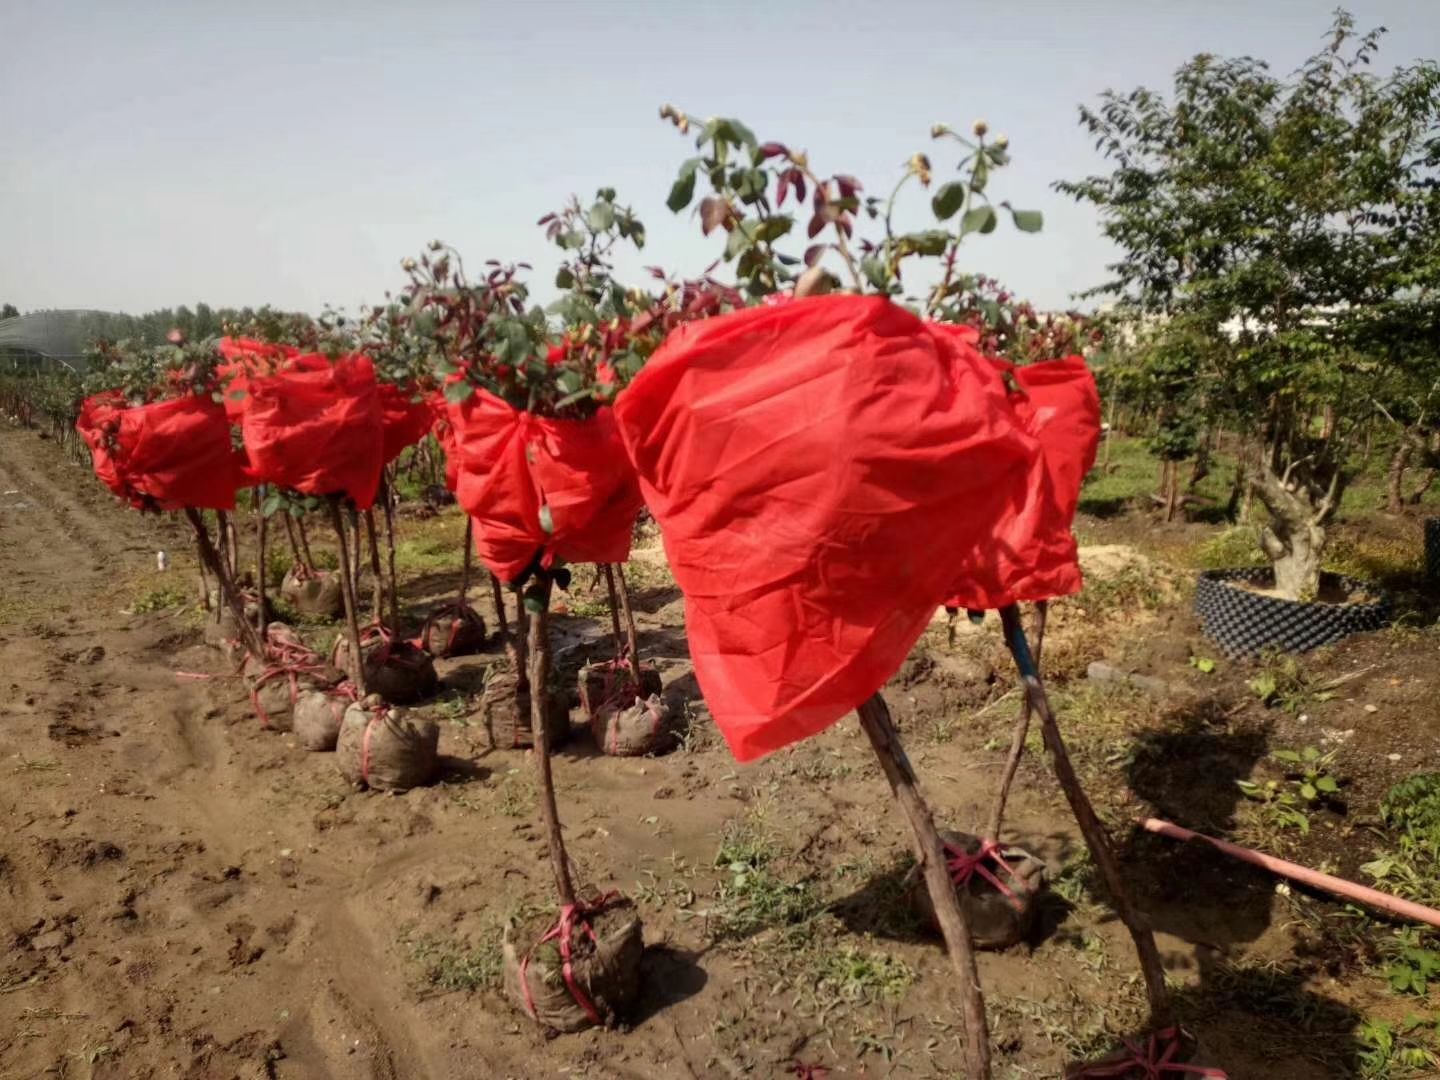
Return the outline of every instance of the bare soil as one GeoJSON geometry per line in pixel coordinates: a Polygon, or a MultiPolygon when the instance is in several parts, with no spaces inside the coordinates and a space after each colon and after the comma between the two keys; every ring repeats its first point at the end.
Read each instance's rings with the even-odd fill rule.
{"type": "MultiPolygon", "coordinates": [[[[441,662],[442,782],[398,796],[351,792],[328,754],[303,753],[290,736],[262,730],[190,611],[127,614],[139,592],[163,585],[193,592],[184,532],[116,505],[86,471],[32,432],[0,427],[0,501],[0,860],[0,1078],[382,1080],[783,1076],[799,1060],[841,1076],[962,1077],[958,1005],[943,949],[915,926],[902,896],[909,841],[856,722],[746,769],[734,764],[710,724],[687,660],[682,604],[651,544],[634,561],[643,651],[659,665],[671,704],[690,720],[683,748],[655,760],[603,757],[580,729],[555,759],[562,818],[583,885],[634,896],[646,927],[645,997],[629,1028],[548,1039],[498,991],[499,927],[550,905],[550,879],[526,751],[489,751],[454,701],[477,690],[496,652],[441,662]],[[764,848],[751,864],[734,865],[735,837],[764,848]],[[163,548],[173,569],[154,570],[163,548]]],[[[1207,853],[1136,833],[1129,823],[1151,811],[1195,828],[1233,835],[1241,810],[1235,779],[1264,774],[1269,748],[1338,740],[1348,781],[1343,799],[1290,854],[1351,872],[1371,854],[1373,806],[1394,779],[1440,762],[1436,664],[1393,635],[1352,640],[1318,661],[1327,674],[1361,670],[1333,696],[1293,714],[1265,708],[1245,688],[1245,668],[1198,672],[1189,658],[1205,654],[1182,585],[1161,583],[1137,599],[1117,585],[1056,606],[1046,657],[1078,763],[1116,837],[1179,990],[1185,1021],[1232,1077],[1292,1080],[1359,1075],[1353,1031],[1361,1015],[1404,1015],[1365,968],[1371,956],[1326,929],[1339,905],[1277,893],[1273,879],[1207,853]],[[1085,664],[1099,658],[1165,682],[1162,696],[1084,682],[1085,664]]],[[[1060,884],[1030,943],[980,957],[1001,1077],[1057,1077],[1069,1059],[1102,1049],[1141,1020],[1134,959],[1125,935],[1087,874],[1078,833],[1041,756],[1023,764],[1005,837],[1046,859],[1060,884]]],[[[886,692],[941,824],[973,832],[984,821],[1018,704],[994,622],[976,629],[961,621],[954,634],[939,620],[886,692]]],[[[608,617],[556,616],[561,665],[570,673],[608,649],[608,617]]],[[[459,580],[456,572],[412,579],[405,600],[413,624],[459,580]]]]}

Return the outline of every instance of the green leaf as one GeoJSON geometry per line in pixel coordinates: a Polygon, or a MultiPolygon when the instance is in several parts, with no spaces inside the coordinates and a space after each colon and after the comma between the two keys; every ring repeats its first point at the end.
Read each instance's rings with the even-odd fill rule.
{"type": "Polygon", "coordinates": [[[1213,659],[1201,657],[1194,659],[1194,666],[1202,673],[1212,673],[1215,669],[1216,665],[1213,659]]]}
{"type": "Polygon", "coordinates": [[[1315,787],[1321,792],[1328,794],[1332,794],[1338,791],[1339,787],[1337,781],[1331,776],[1326,775],[1318,778],[1315,782],[1315,787]]]}
{"type": "Polygon", "coordinates": [[[1040,211],[1030,210],[1012,210],[1011,214],[1015,227],[1022,232],[1033,233],[1041,231],[1043,224],[1043,215],[1040,211]]]}
{"type": "Polygon", "coordinates": [[[529,614],[539,615],[543,613],[545,609],[542,601],[539,597],[532,595],[527,591],[523,598],[523,604],[525,611],[529,614]]]}
{"type": "Polygon", "coordinates": [[[591,207],[586,216],[586,223],[593,232],[604,232],[613,226],[615,221],[615,210],[612,203],[602,201],[596,203],[591,207]]]}
{"type": "Polygon", "coordinates": [[[974,232],[988,233],[993,231],[996,226],[997,218],[993,207],[986,205],[971,208],[962,218],[961,229],[961,236],[974,232]]]}
{"type": "Polygon", "coordinates": [[[724,256],[726,260],[733,258],[751,246],[752,240],[742,223],[731,231],[727,240],[724,256]]]}
{"type": "Polygon", "coordinates": [[[474,394],[474,386],[464,379],[446,384],[444,391],[445,400],[452,403],[458,404],[469,399],[474,394]]]}
{"type": "Polygon", "coordinates": [[[557,272],[555,280],[556,287],[562,289],[569,289],[573,287],[575,283],[575,279],[572,271],[567,267],[561,267],[557,272]]]}
{"type": "MultiPolygon", "coordinates": [[[[667,198],[667,205],[670,210],[677,213],[686,208],[693,199],[696,183],[696,172],[693,166],[688,168],[682,167],[680,174],[673,185],[667,198]]],[[[691,159],[697,163],[700,159],[691,159]]],[[[685,164],[690,167],[690,161],[685,164]]]]}
{"type": "Polygon", "coordinates": [[[905,234],[897,238],[896,245],[901,252],[907,254],[918,254],[924,256],[937,256],[943,254],[951,238],[949,233],[942,230],[927,230],[922,232],[905,234]]]}
{"type": "Polygon", "coordinates": [[[1308,782],[1303,782],[1300,786],[1299,790],[1302,797],[1308,801],[1314,801],[1317,797],[1318,793],[1316,787],[1308,782]]]}
{"type": "Polygon", "coordinates": [[[793,226],[793,218],[789,216],[774,216],[762,220],[755,226],[754,235],[757,241],[772,242],[788,234],[793,226]]]}
{"type": "Polygon", "coordinates": [[[966,196],[966,186],[957,182],[950,182],[941,186],[932,199],[932,209],[937,219],[944,221],[954,216],[964,204],[966,196]]]}
{"type": "Polygon", "coordinates": [[[889,285],[889,274],[885,263],[880,259],[874,256],[869,256],[862,259],[861,270],[868,281],[876,288],[883,291],[888,291],[889,285]]]}

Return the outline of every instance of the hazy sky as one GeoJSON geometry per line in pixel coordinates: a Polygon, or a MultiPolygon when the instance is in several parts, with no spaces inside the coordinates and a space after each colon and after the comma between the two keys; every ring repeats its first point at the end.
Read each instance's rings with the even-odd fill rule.
{"type": "MultiPolygon", "coordinates": [[[[995,178],[994,193],[1046,213],[1043,234],[1026,237],[1006,227],[968,247],[966,261],[1048,306],[1100,280],[1109,254],[1091,213],[1048,190],[1050,181],[1095,170],[1101,163],[1076,122],[1076,106],[1107,87],[1168,86],[1172,69],[1196,51],[1252,54],[1287,72],[1317,45],[1330,20],[1331,0],[819,0],[730,0],[726,3],[389,0],[175,0],[0,0],[0,298],[22,308],[83,307],[135,311],[202,300],[215,305],[273,304],[310,310],[375,300],[402,280],[397,263],[435,236],[457,245],[470,263],[492,256],[554,266],[534,221],[571,193],[613,184],[645,220],[651,234],[645,261],[697,272],[716,251],[690,219],[671,216],[663,200],[690,144],[656,116],[667,100],[698,116],[737,115],[761,135],[806,148],[819,172],[853,172],[874,192],[886,191],[937,119],[965,128],[978,116],[1009,136],[1015,164],[995,178]]],[[[1361,26],[1389,26],[1382,67],[1440,54],[1440,0],[1359,0],[1352,6],[1361,26]]]]}

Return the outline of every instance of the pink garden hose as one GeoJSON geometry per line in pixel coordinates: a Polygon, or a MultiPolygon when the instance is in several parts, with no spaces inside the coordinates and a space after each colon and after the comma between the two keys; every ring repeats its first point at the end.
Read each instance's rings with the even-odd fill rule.
{"type": "Polygon", "coordinates": [[[1227,854],[1290,879],[1402,918],[1440,927],[1440,911],[1364,886],[1222,840],[1204,835],[1156,818],[1147,818],[1141,824],[1146,830],[1181,841],[1200,840],[1227,854]]]}

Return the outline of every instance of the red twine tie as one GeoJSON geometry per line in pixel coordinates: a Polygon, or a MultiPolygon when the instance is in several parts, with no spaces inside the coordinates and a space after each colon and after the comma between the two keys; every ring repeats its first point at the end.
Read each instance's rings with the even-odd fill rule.
{"type": "Polygon", "coordinates": [[[605,894],[592,904],[581,902],[562,906],[558,923],[529,950],[519,966],[519,981],[527,1012],[535,1021],[539,1019],[527,979],[528,967],[534,952],[539,946],[558,939],[562,963],[562,976],[572,998],[594,1025],[603,1026],[604,1022],[598,1011],[574,978],[572,959],[572,937],[577,928],[598,946],[598,940],[586,916],[600,912],[611,900],[618,899],[619,893],[611,892],[605,894]]]}
{"type": "Polygon", "coordinates": [[[1029,894],[1020,877],[1004,857],[1004,850],[995,840],[984,840],[973,855],[947,843],[943,845],[947,860],[947,866],[952,881],[957,888],[965,886],[976,873],[1003,894],[1017,911],[1023,911],[1023,903],[1013,890],[998,878],[985,863],[992,859],[997,866],[1015,880],[1022,892],[1029,894]]]}
{"type": "Polygon", "coordinates": [[[1228,1074],[1222,1070],[1173,1061],[1182,1049],[1182,1031],[1175,1026],[1153,1032],[1148,1038],[1144,1047],[1134,1041],[1122,1039],[1123,1044],[1130,1057],[1121,1061],[1083,1066],[1077,1071],[1067,1071],[1066,1080],[1096,1080],[1125,1077],[1138,1068],[1142,1080],[1163,1080],[1167,1076],[1191,1075],[1221,1080],[1228,1080],[1228,1074]]]}
{"type": "Polygon", "coordinates": [[[362,735],[360,763],[360,778],[363,784],[369,787],[370,748],[371,736],[374,724],[383,719],[388,712],[388,707],[383,705],[375,709],[367,720],[362,735]]]}

